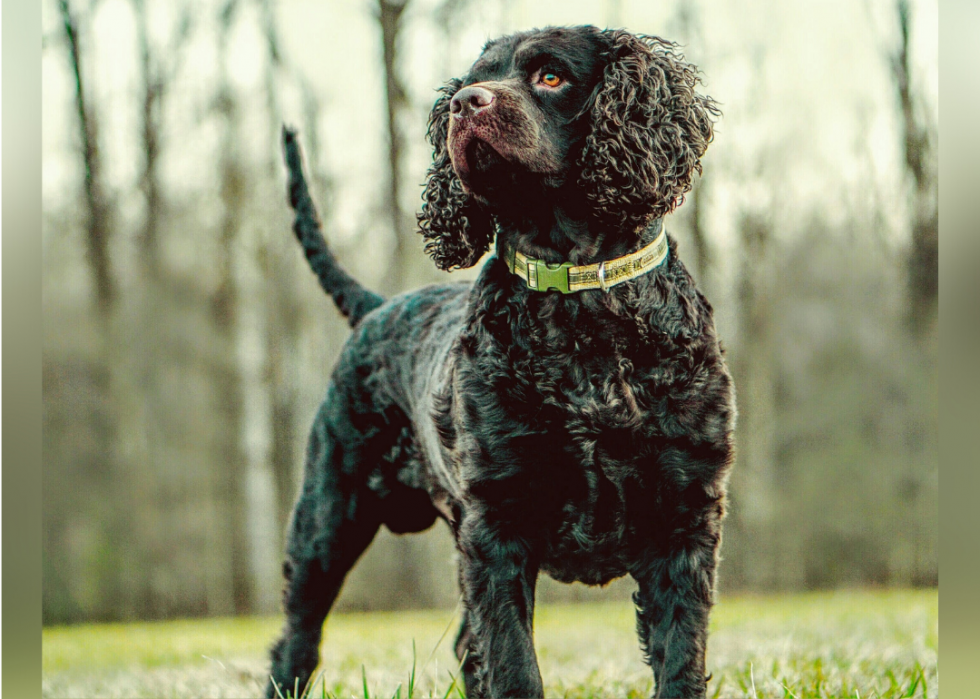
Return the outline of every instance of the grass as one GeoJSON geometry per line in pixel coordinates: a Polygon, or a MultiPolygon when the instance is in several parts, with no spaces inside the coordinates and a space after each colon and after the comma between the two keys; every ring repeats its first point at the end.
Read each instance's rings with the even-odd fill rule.
{"type": "MultiPolygon", "coordinates": [[[[709,646],[709,697],[764,699],[821,699],[834,697],[891,699],[938,696],[938,591],[855,591],[796,595],[725,597],[714,609],[709,646]]],[[[280,617],[52,627],[43,630],[42,694],[48,697],[259,697],[266,680],[268,647],[279,631],[280,617]]],[[[464,697],[452,644],[456,621],[452,611],[336,614],[330,617],[326,629],[320,672],[308,698],[410,699],[464,697]]],[[[547,695],[577,699],[650,696],[653,688],[651,672],[642,663],[635,635],[633,609],[623,601],[540,607],[535,618],[535,641],[547,695]]],[[[282,699],[295,699],[294,688],[287,688],[282,699]]]]}

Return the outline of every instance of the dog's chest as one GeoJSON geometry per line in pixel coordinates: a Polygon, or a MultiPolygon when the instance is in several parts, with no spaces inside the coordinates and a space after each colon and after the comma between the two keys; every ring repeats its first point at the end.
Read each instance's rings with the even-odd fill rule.
{"type": "Polygon", "coordinates": [[[710,405],[718,403],[721,386],[708,380],[718,362],[713,346],[705,340],[676,343],[677,327],[671,336],[635,315],[612,316],[581,301],[575,308],[567,298],[531,299],[487,315],[463,338],[453,400],[454,427],[444,430],[446,447],[471,456],[460,459],[463,488],[487,482],[497,484],[486,495],[509,503],[522,502],[520,519],[533,522],[535,536],[544,548],[543,570],[558,580],[601,584],[628,572],[629,563],[663,527],[672,496],[684,488],[682,470],[663,468],[661,455],[713,420],[722,431],[728,422],[711,416],[710,405]],[[518,484],[512,491],[505,483],[518,484]]]}
{"type": "Polygon", "coordinates": [[[662,427],[657,411],[651,408],[652,397],[664,391],[651,367],[639,366],[622,355],[595,358],[569,373],[583,378],[579,383],[542,384],[541,399],[551,422],[545,427],[551,434],[561,435],[561,456],[551,458],[542,476],[554,484],[555,507],[558,513],[550,533],[544,570],[558,580],[602,584],[626,574],[632,522],[648,513],[642,493],[654,488],[659,473],[655,456],[662,427]]]}
{"type": "Polygon", "coordinates": [[[570,459],[556,466],[561,473],[556,474],[562,485],[554,504],[557,515],[547,535],[546,555],[543,568],[551,577],[564,582],[578,581],[590,584],[603,584],[626,573],[628,514],[622,480],[615,471],[599,464],[570,459]]]}

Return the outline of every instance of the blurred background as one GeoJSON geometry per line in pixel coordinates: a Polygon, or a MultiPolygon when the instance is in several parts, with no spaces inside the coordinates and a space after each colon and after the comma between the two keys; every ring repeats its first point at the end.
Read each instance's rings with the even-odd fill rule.
{"type": "MultiPolygon", "coordinates": [[[[488,37],[537,26],[588,23],[663,36],[681,43],[724,112],[695,190],[668,222],[683,258],[713,303],[739,393],[739,435],[720,575],[720,592],[938,585],[937,259],[938,9],[936,0],[730,3],[723,0],[334,0],[43,0],[43,623],[276,612],[278,608],[283,535],[299,480],[307,431],[348,328],[307,268],[291,233],[278,134],[283,121],[298,127],[327,239],[347,268],[366,285],[389,294],[437,280],[471,278],[476,271],[441,274],[424,255],[413,222],[430,153],[423,134],[437,86],[467,70],[488,37]]],[[[457,599],[452,542],[439,523],[424,535],[397,537],[383,531],[352,573],[337,606],[351,610],[454,606],[457,599]]],[[[628,595],[629,580],[599,590],[546,582],[538,598],[551,601],[628,595]]]]}

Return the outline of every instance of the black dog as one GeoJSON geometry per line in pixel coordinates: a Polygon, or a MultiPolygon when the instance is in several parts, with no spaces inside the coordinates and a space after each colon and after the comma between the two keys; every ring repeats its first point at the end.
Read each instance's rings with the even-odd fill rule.
{"type": "Polygon", "coordinates": [[[323,241],[302,175],[294,135],[284,132],[297,232],[313,268],[353,327],[312,430],[303,485],[288,537],[285,632],[272,651],[272,679],[282,687],[304,686],[317,664],[322,625],[346,574],[383,524],[395,532],[422,531],[440,517],[450,525],[458,545],[464,615],[456,646],[469,697],[540,697],[544,693],[532,633],[536,578],[540,570],[559,580],[601,584],[628,573],[639,583],[635,598],[639,639],[662,697],[701,697],[706,689],[704,656],[735,421],[733,389],[713,327],[710,305],[696,289],[663,228],[662,218],[680,204],[712,135],[715,103],[695,92],[696,72],[666,40],[586,27],[535,30],[490,42],[465,78],[451,81],[431,111],[429,138],[435,150],[419,219],[427,250],[441,269],[470,267],[497,241],[476,283],[432,286],[386,301],[361,287],[337,266],[323,241]]]}

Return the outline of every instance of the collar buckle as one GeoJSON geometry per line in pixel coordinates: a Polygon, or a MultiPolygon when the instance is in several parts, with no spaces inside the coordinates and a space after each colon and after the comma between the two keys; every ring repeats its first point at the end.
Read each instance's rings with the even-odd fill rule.
{"type": "Polygon", "coordinates": [[[527,259],[527,284],[530,289],[537,291],[557,290],[564,294],[572,293],[569,282],[569,271],[574,265],[568,261],[558,264],[550,265],[543,260],[533,259],[527,259]]]}

